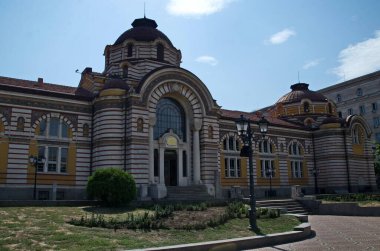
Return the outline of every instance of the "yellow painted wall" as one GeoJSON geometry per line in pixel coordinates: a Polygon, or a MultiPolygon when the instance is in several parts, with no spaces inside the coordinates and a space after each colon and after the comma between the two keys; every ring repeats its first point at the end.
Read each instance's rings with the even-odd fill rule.
{"type": "MultiPolygon", "coordinates": [[[[8,162],[8,158],[9,142],[8,138],[0,136],[0,184],[6,182],[6,175],[8,162]]],[[[0,124],[2,124],[1,121],[0,124]]]]}
{"type": "Polygon", "coordinates": [[[285,115],[298,115],[299,113],[299,107],[298,105],[296,106],[290,106],[286,108],[287,114],[285,115]]]}
{"type": "Polygon", "coordinates": [[[289,185],[307,185],[309,182],[308,171],[307,166],[307,162],[305,161],[303,161],[303,171],[302,169],[303,177],[301,178],[294,178],[292,177],[291,164],[291,160],[289,160],[287,161],[288,173],[288,181],[289,185]]]}
{"type": "Polygon", "coordinates": [[[314,113],[321,113],[323,114],[327,112],[326,107],[325,105],[315,105],[314,108],[314,113]]]}
{"type": "Polygon", "coordinates": [[[225,159],[223,154],[221,154],[221,159],[220,157],[221,165],[221,185],[224,187],[237,186],[246,187],[248,186],[247,173],[247,162],[248,164],[247,158],[241,158],[241,177],[236,178],[232,177],[225,177],[225,164],[224,159],[225,159]]]}

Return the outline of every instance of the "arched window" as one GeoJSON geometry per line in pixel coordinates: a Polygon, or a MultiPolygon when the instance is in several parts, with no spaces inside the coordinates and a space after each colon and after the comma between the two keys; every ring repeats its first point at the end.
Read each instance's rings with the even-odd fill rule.
{"type": "Polygon", "coordinates": [[[240,144],[238,139],[236,135],[228,135],[228,136],[224,138],[223,142],[224,158],[224,162],[223,160],[222,165],[224,169],[224,177],[229,178],[234,178],[241,177],[241,159],[238,153],[239,153],[240,149],[240,144]]]}
{"type": "Polygon", "coordinates": [[[353,144],[361,144],[362,142],[362,135],[361,130],[359,126],[355,126],[353,129],[352,134],[352,138],[353,144]]]}
{"type": "Polygon", "coordinates": [[[133,53],[133,43],[129,43],[127,46],[127,57],[132,57],[133,53]]]}
{"type": "Polygon", "coordinates": [[[164,60],[164,46],[160,43],[158,44],[157,45],[157,59],[160,60],[164,60]]]}
{"type": "Polygon", "coordinates": [[[45,157],[46,161],[45,164],[38,167],[38,172],[57,173],[67,173],[68,157],[69,153],[68,148],[69,126],[62,117],[48,117],[40,121],[39,128],[40,128],[39,135],[47,139],[54,139],[54,144],[52,140],[49,144],[41,143],[38,147],[38,151],[39,157],[45,157]]]}
{"type": "Polygon", "coordinates": [[[87,123],[83,125],[83,136],[85,137],[89,137],[89,126],[87,123]]]}
{"type": "Polygon", "coordinates": [[[305,113],[309,113],[310,111],[310,104],[308,102],[304,102],[303,107],[304,107],[304,111],[305,113]]]}
{"type": "Polygon", "coordinates": [[[56,117],[52,117],[45,119],[41,120],[40,124],[40,129],[39,134],[40,136],[60,138],[67,138],[68,136],[69,127],[67,123],[60,118],[56,117]]]}
{"type": "Polygon", "coordinates": [[[23,117],[19,117],[17,121],[17,131],[24,131],[24,129],[25,119],[23,117]]]}
{"type": "Polygon", "coordinates": [[[154,128],[154,139],[157,139],[167,132],[172,129],[175,134],[186,143],[186,121],[184,109],[182,107],[178,102],[173,99],[169,98],[163,98],[158,101],[156,112],[156,116],[157,120],[156,124],[154,128]]]}
{"type": "Polygon", "coordinates": [[[304,176],[304,172],[303,167],[304,167],[303,160],[303,153],[302,148],[300,144],[296,142],[292,142],[289,146],[289,155],[291,156],[290,165],[291,170],[292,178],[301,178],[304,176]]]}
{"type": "Polygon", "coordinates": [[[273,153],[273,146],[270,141],[266,140],[264,140],[259,142],[259,152],[262,153],[273,153]]]}
{"type": "Polygon", "coordinates": [[[144,127],[143,119],[142,118],[138,118],[137,121],[137,132],[143,132],[143,125],[144,127]]]}

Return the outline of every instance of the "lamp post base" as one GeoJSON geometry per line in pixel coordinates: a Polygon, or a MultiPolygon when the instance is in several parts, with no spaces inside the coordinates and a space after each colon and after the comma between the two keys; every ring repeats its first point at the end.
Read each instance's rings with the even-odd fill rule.
{"type": "Polygon", "coordinates": [[[257,228],[256,216],[256,212],[254,210],[250,209],[249,210],[249,221],[250,223],[249,228],[251,231],[255,231],[255,232],[259,230],[258,226],[257,228]]]}

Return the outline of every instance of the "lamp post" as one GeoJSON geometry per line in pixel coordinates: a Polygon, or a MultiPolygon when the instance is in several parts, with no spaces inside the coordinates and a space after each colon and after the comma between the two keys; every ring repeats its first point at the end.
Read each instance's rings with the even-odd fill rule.
{"type": "MultiPolygon", "coordinates": [[[[251,128],[251,121],[242,115],[241,115],[239,120],[236,121],[236,125],[238,134],[241,138],[244,143],[240,155],[243,157],[248,157],[249,161],[249,179],[250,203],[249,218],[250,224],[249,228],[254,231],[258,230],[256,219],[256,203],[254,191],[254,181],[253,166],[253,162],[252,141],[254,140],[253,136],[253,132],[251,128]]],[[[268,122],[263,116],[259,122],[258,122],[261,135],[263,136],[266,134],[268,127],[268,122]]]]}
{"type": "Polygon", "coordinates": [[[318,194],[318,189],[319,191],[318,186],[318,181],[319,169],[314,168],[312,171],[314,176],[314,182],[315,194],[318,194]]]}
{"type": "Polygon", "coordinates": [[[30,156],[29,158],[29,162],[34,165],[35,170],[34,185],[33,199],[36,200],[36,191],[37,193],[36,187],[37,179],[38,165],[44,165],[46,160],[44,156],[30,156]]]}
{"type": "Polygon", "coordinates": [[[267,170],[266,175],[269,176],[270,185],[269,196],[271,199],[272,193],[272,183],[273,171],[274,173],[273,167],[271,167],[267,170]]]}

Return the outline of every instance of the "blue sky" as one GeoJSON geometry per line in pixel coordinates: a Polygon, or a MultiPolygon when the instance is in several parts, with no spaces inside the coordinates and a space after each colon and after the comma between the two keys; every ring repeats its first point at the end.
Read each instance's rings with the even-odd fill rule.
{"type": "Polygon", "coordinates": [[[375,71],[380,70],[380,0],[267,0],[263,1],[247,0],[88,0],[0,0],[0,75],[10,77],[32,80],[43,77],[45,82],[75,86],[79,84],[80,74],[75,73],[76,68],[81,71],[86,67],[92,67],[94,71],[102,72],[104,67],[104,47],[108,44],[113,44],[120,34],[129,29],[134,19],[143,17],[144,1],[146,5],[146,16],[156,20],[159,29],[169,37],[176,48],[181,49],[183,57],[182,67],[194,73],[206,84],[214,98],[225,109],[251,111],[273,104],[284,94],[288,92],[291,84],[298,82],[298,71],[301,82],[309,83],[311,89],[315,90],[375,71]]]}

